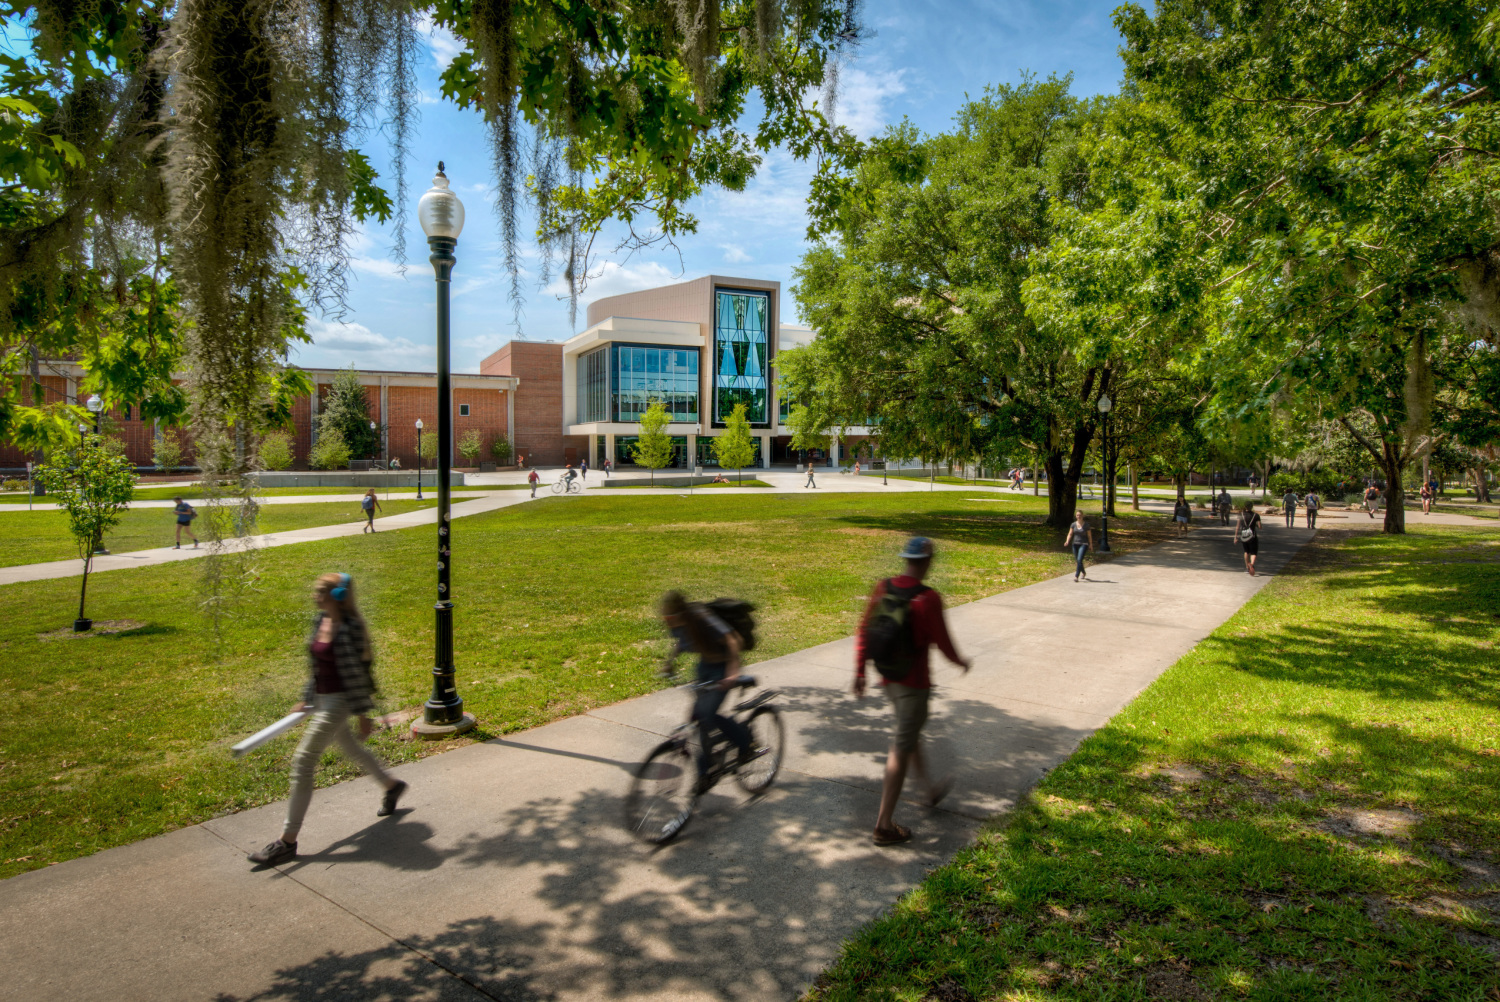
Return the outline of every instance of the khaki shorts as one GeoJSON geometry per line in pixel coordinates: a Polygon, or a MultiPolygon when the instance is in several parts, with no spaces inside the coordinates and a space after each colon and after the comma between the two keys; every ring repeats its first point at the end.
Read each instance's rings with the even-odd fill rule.
{"type": "Polygon", "coordinates": [[[928,717],[931,688],[916,688],[888,681],[885,686],[886,693],[896,712],[896,726],[894,740],[897,749],[905,754],[915,750],[918,744],[921,731],[928,717]]]}

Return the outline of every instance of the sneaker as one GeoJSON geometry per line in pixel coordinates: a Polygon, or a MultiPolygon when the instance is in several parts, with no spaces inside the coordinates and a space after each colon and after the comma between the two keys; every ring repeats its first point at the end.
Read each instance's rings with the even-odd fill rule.
{"type": "Polygon", "coordinates": [[[296,842],[289,843],[277,838],[262,849],[249,855],[249,860],[258,865],[274,866],[291,860],[296,857],[296,842]]]}
{"type": "Polygon", "coordinates": [[[889,829],[876,829],[873,834],[872,841],[877,846],[889,846],[909,842],[912,836],[911,830],[898,824],[889,829]]]}
{"type": "Polygon", "coordinates": [[[388,816],[394,813],[399,800],[409,786],[405,781],[397,781],[396,785],[386,790],[382,800],[381,806],[377,811],[377,816],[388,816]]]}

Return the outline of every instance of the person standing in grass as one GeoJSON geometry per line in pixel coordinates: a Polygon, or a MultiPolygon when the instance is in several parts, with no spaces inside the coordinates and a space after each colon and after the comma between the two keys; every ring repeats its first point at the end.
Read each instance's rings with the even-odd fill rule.
{"type": "Polygon", "coordinates": [[[408,784],[391,776],[364,744],[373,727],[370,717],[376,685],[371,669],[373,658],[367,626],[356,605],[351,576],[344,572],[320,575],[315,584],[313,598],[318,609],[308,640],[310,674],[298,710],[311,711],[291,767],[291,793],[281,837],[248,857],[254,864],[275,866],[296,858],[298,837],[313,792],[317,766],[327,746],[337,741],[343,753],[385,789],[376,816],[391,816],[408,784]],[[349,729],[349,716],[358,716],[359,737],[349,729]]]}
{"type": "Polygon", "coordinates": [[[366,526],[362,529],[362,533],[372,533],[376,531],[373,525],[374,516],[380,505],[374,489],[370,487],[361,500],[361,506],[367,520],[366,526]]]}
{"type": "Polygon", "coordinates": [[[1185,497],[1179,496],[1174,505],[1173,517],[1178,529],[1179,533],[1187,532],[1191,518],[1191,507],[1185,497]]]}
{"type": "Polygon", "coordinates": [[[530,497],[535,498],[540,479],[537,472],[533,467],[528,474],[527,481],[530,487],[530,497]]]}
{"type": "Polygon", "coordinates": [[[804,485],[805,488],[812,488],[816,489],[815,476],[815,472],[813,462],[809,461],[806,468],[807,479],[804,485]]]}
{"type": "Polygon", "coordinates": [[[176,518],[176,536],[174,548],[180,548],[182,532],[186,529],[193,542],[193,548],[198,548],[198,540],[191,527],[191,523],[197,516],[195,509],[180,497],[175,497],[174,511],[176,518]]]}
{"type": "Polygon", "coordinates": [[[1282,500],[1283,504],[1285,522],[1286,528],[1294,527],[1296,511],[1299,503],[1299,499],[1295,491],[1289,487],[1284,495],[1282,500]]]}
{"type": "Polygon", "coordinates": [[[1241,547],[1246,571],[1251,576],[1257,576],[1255,565],[1258,550],[1258,532],[1261,525],[1261,516],[1254,511],[1254,500],[1246,500],[1236,525],[1236,540],[1241,547]]]}
{"type": "Polygon", "coordinates": [[[1087,580],[1084,558],[1087,552],[1093,548],[1093,531],[1081,509],[1075,509],[1075,522],[1070,526],[1065,539],[1065,549],[1071,549],[1075,559],[1075,584],[1082,577],[1087,580]]]}
{"type": "Polygon", "coordinates": [[[1303,500],[1307,528],[1312,529],[1316,528],[1317,515],[1321,505],[1321,499],[1315,491],[1310,490],[1303,500]]]}
{"type": "Polygon", "coordinates": [[[877,847],[909,842],[911,830],[894,822],[893,815],[909,768],[914,768],[925,789],[925,804],[934,808],[951,789],[951,778],[933,782],[929,776],[919,740],[928,715],[932,687],[929,663],[929,648],[935,644],[949,660],[968,672],[973,662],[957,653],[947,630],[940,593],[922,584],[930,570],[934,549],[931,539],[913,536],[899,555],[905,562],[904,574],[878,582],[869,599],[856,639],[856,672],[852,692],[862,699],[866,689],[866,664],[874,660],[896,716],[896,728],[884,771],[881,800],[872,838],[877,847]]]}

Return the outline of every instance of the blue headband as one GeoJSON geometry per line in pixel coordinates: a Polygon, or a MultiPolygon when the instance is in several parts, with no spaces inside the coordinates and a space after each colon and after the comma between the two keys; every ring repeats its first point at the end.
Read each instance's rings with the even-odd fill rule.
{"type": "Polygon", "coordinates": [[[348,573],[340,573],[341,584],[330,590],[330,596],[337,601],[342,601],[347,597],[352,579],[348,573]]]}

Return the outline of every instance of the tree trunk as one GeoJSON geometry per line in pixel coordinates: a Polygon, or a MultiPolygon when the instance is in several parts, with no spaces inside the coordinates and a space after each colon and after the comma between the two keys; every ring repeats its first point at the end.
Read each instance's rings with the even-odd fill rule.
{"type": "Polygon", "coordinates": [[[1402,484],[1404,469],[1408,459],[1401,454],[1400,447],[1387,441],[1383,443],[1382,468],[1387,481],[1386,496],[1386,509],[1383,522],[1383,532],[1390,534],[1405,534],[1404,488],[1402,484]]]}
{"type": "Polygon", "coordinates": [[[1263,463],[1262,476],[1260,485],[1262,493],[1262,503],[1266,500],[1268,493],[1268,488],[1269,472],[1271,464],[1269,458],[1263,463]]]}
{"type": "Polygon", "coordinates": [[[1033,456],[1032,470],[1033,472],[1033,492],[1034,496],[1039,496],[1040,469],[1037,455],[1034,451],[1033,456]]]}
{"type": "Polygon", "coordinates": [[[1174,485],[1176,489],[1176,496],[1179,501],[1185,498],[1185,477],[1178,471],[1174,470],[1173,475],[1174,485]]]}
{"type": "Polygon", "coordinates": [[[1060,529],[1064,529],[1073,522],[1077,502],[1077,474],[1070,479],[1065,472],[1063,452],[1056,450],[1047,452],[1044,462],[1048,475],[1049,486],[1048,505],[1049,514],[1044,524],[1060,529]]]}
{"type": "Polygon", "coordinates": [[[1474,467],[1471,472],[1474,482],[1476,503],[1489,503],[1491,499],[1487,481],[1484,476],[1484,471],[1478,467],[1474,467]]]}
{"type": "Polygon", "coordinates": [[[93,555],[92,549],[84,559],[84,570],[81,584],[80,595],[80,602],[77,619],[84,619],[85,606],[87,583],[93,555]]]}
{"type": "Polygon", "coordinates": [[[1128,476],[1132,494],[1132,509],[1135,511],[1140,511],[1139,486],[1138,479],[1134,474],[1133,464],[1128,467],[1128,476]]]}

